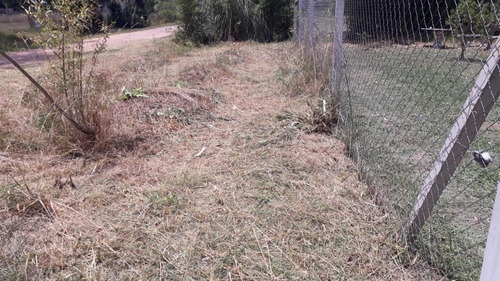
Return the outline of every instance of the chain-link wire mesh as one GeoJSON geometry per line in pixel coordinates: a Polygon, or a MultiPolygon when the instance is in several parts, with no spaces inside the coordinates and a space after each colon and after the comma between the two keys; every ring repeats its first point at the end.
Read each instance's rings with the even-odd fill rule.
{"type": "MultiPolygon", "coordinates": [[[[351,154],[357,162],[364,178],[374,189],[378,200],[395,218],[404,238],[410,237],[411,247],[441,273],[451,278],[467,280],[479,277],[500,166],[500,161],[494,161],[500,154],[500,105],[495,102],[500,91],[498,71],[500,0],[346,0],[343,24],[343,57],[342,78],[339,91],[335,94],[338,100],[341,125],[345,130],[351,154]]],[[[327,61],[331,69],[335,16],[335,0],[299,0],[297,4],[297,40],[304,48],[314,62],[327,61]]]]}

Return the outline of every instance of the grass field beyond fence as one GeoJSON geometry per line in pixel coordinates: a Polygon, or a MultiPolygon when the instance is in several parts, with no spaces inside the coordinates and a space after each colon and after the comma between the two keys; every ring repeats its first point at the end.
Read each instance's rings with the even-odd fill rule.
{"type": "MultiPolygon", "coordinates": [[[[352,156],[358,163],[363,179],[370,184],[377,200],[396,221],[394,233],[401,236],[400,241],[404,246],[403,228],[413,210],[417,197],[441,152],[443,146],[473,87],[477,88],[476,79],[492,50],[487,49],[488,44],[494,46],[495,38],[487,37],[499,32],[489,30],[488,16],[497,11],[474,6],[475,1],[465,0],[459,1],[459,9],[455,12],[456,2],[444,1],[440,4],[416,4],[410,1],[371,1],[345,0],[344,25],[342,80],[339,93],[334,93],[339,101],[341,126],[345,129],[345,134],[352,156]],[[476,15],[479,21],[466,26],[476,15]]],[[[495,157],[500,156],[500,108],[498,102],[493,107],[475,139],[471,143],[457,144],[467,148],[461,162],[415,242],[409,245],[409,250],[450,278],[460,280],[471,280],[479,277],[497,183],[499,166],[495,162],[486,168],[474,161],[473,152],[482,149],[495,157]]],[[[321,0],[301,0],[298,7],[297,38],[314,62],[331,59],[331,54],[323,51],[323,45],[333,43],[335,16],[335,1],[321,0]]]]}
{"type": "MultiPolygon", "coordinates": [[[[423,183],[434,161],[433,155],[438,155],[451,127],[462,108],[477,73],[482,66],[480,62],[457,61],[460,50],[440,50],[424,47],[390,45],[382,47],[361,47],[347,44],[345,54],[349,64],[348,73],[353,113],[352,117],[357,132],[352,150],[356,158],[361,159],[365,177],[380,191],[379,197],[404,220],[413,207],[419,189],[423,183]]],[[[495,172],[485,170],[472,161],[472,153],[468,153],[463,165],[441,198],[433,216],[426,226],[417,244],[426,258],[444,267],[443,271],[463,270],[459,277],[467,279],[478,277],[482,261],[482,251],[486,238],[498,177],[495,172]]],[[[500,134],[499,127],[492,126],[483,130],[479,138],[473,143],[471,150],[486,148],[495,155],[500,155],[500,150],[492,145],[500,134]]],[[[498,120],[498,105],[489,117],[488,122],[493,125],[498,120]]],[[[485,56],[488,52],[482,51],[479,55],[485,56]]]]}

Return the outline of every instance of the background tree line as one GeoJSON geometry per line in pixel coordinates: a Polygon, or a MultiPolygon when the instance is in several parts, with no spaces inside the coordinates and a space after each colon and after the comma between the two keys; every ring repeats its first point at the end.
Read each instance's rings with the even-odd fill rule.
{"type": "MultiPolygon", "coordinates": [[[[99,5],[99,18],[106,24],[113,23],[115,27],[122,28],[144,27],[153,24],[180,21],[183,32],[178,37],[190,40],[199,45],[222,40],[253,40],[260,41],[285,40],[292,36],[295,1],[291,0],[95,0],[99,5]]],[[[498,14],[500,10],[500,0],[458,0],[416,1],[382,0],[346,0],[346,23],[351,31],[347,39],[382,40],[392,40],[405,42],[409,39],[421,41],[432,41],[432,32],[425,32],[421,28],[453,28],[455,33],[474,34],[483,34],[493,29],[497,24],[498,14]]],[[[0,0],[0,8],[7,8],[21,9],[25,0],[0,0]]]]}
{"type": "MultiPolygon", "coordinates": [[[[173,0],[95,0],[99,7],[99,18],[106,24],[113,24],[114,27],[123,28],[144,27],[153,24],[167,22],[174,22],[178,19],[177,6],[173,0]]],[[[11,8],[20,11],[27,7],[25,0],[0,0],[0,8],[11,8]]],[[[44,0],[49,4],[52,2],[49,0],[44,0]]]]}
{"type": "Polygon", "coordinates": [[[0,8],[7,8],[20,9],[22,5],[24,2],[24,0],[0,0],[0,8]]]}

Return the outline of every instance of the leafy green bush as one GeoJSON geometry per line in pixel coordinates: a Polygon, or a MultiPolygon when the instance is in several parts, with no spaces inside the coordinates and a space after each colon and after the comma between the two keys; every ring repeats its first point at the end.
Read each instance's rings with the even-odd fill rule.
{"type": "Polygon", "coordinates": [[[206,26],[208,21],[203,12],[202,8],[202,4],[199,3],[198,0],[175,0],[178,6],[180,11],[180,19],[182,23],[181,25],[182,31],[176,34],[177,39],[181,41],[188,40],[198,44],[198,43],[205,44],[209,43],[212,39],[206,26]]]}
{"type": "Polygon", "coordinates": [[[272,38],[267,39],[274,40],[279,40],[279,41],[288,39],[292,34],[293,23],[294,17],[294,8],[293,1],[287,0],[259,0],[259,8],[261,11],[262,16],[272,35],[272,38]]]}
{"type": "Polygon", "coordinates": [[[264,20],[260,6],[252,0],[207,0],[203,6],[203,10],[206,16],[208,28],[213,39],[217,41],[222,40],[222,41],[233,40],[237,41],[248,40],[268,41],[270,34],[269,29],[264,20]]]}
{"type": "Polygon", "coordinates": [[[290,37],[293,24],[293,4],[292,0],[206,0],[201,3],[196,0],[176,0],[180,8],[182,26],[183,32],[178,36],[199,43],[204,44],[216,41],[235,40],[233,41],[254,40],[262,42],[277,40],[284,40],[290,37]]]}
{"type": "Polygon", "coordinates": [[[173,23],[179,21],[180,17],[180,12],[179,7],[174,0],[156,0],[154,7],[154,15],[149,16],[149,21],[155,23],[173,23]]]}

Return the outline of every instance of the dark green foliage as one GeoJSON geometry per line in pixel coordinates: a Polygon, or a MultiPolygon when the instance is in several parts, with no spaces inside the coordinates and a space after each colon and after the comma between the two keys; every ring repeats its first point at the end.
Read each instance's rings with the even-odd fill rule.
{"type": "Polygon", "coordinates": [[[100,0],[99,2],[101,17],[104,23],[109,24],[114,23],[114,26],[122,28],[144,27],[148,25],[148,16],[153,13],[155,2],[154,0],[100,0]]]}
{"type": "Polygon", "coordinates": [[[495,14],[495,10],[498,12],[499,7],[498,2],[493,4],[492,2],[484,0],[479,2],[471,0],[461,0],[458,5],[457,8],[451,11],[449,20],[447,23],[453,28],[455,33],[462,34],[473,34],[484,35],[487,33],[491,35],[490,33],[496,24],[498,24],[498,19],[495,14]]]}
{"type": "Polygon", "coordinates": [[[24,0],[0,0],[0,8],[10,8],[19,9],[24,4],[24,0]]]}
{"type": "Polygon", "coordinates": [[[176,36],[182,40],[186,39],[194,42],[204,44],[208,43],[211,39],[204,25],[207,21],[203,13],[201,8],[201,4],[196,0],[176,0],[180,10],[180,19],[182,23],[182,32],[178,33],[176,36]]]}
{"type": "Polygon", "coordinates": [[[269,39],[279,40],[279,41],[288,39],[292,34],[292,29],[294,17],[294,10],[293,1],[287,0],[260,0],[259,4],[262,16],[266,24],[269,28],[273,38],[269,39]]]}
{"type": "Polygon", "coordinates": [[[8,34],[0,32],[0,50],[3,50],[7,52],[14,51],[19,49],[19,46],[23,46],[24,44],[22,40],[17,35],[13,34],[8,34]]]}
{"type": "Polygon", "coordinates": [[[206,44],[210,42],[232,40],[236,41],[253,40],[264,42],[275,40],[284,40],[290,37],[293,24],[293,2],[290,0],[206,0],[201,3],[196,0],[177,0],[180,9],[183,32],[179,35],[196,43],[206,44]]]}
{"type": "MultiPolygon", "coordinates": [[[[100,7],[100,16],[102,21],[106,24],[114,23],[115,26],[120,28],[143,27],[148,26],[148,17],[155,11],[155,4],[169,1],[155,0],[99,0],[98,3],[100,7]]],[[[0,8],[11,8],[20,9],[24,4],[26,0],[0,0],[0,8]]],[[[51,3],[51,0],[47,0],[48,3],[51,3]]]]}
{"type": "Polygon", "coordinates": [[[179,7],[175,2],[174,0],[156,0],[155,3],[154,7],[155,15],[153,15],[157,18],[156,22],[168,23],[176,22],[179,20],[180,16],[180,11],[179,7]]]}
{"type": "Polygon", "coordinates": [[[246,40],[268,41],[271,36],[270,32],[262,15],[262,12],[259,6],[251,0],[207,0],[203,6],[202,6],[210,33],[214,40],[220,40],[224,41],[231,40],[239,41],[246,40]]]}

